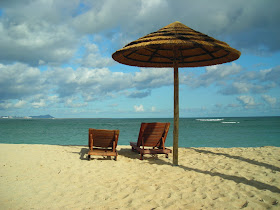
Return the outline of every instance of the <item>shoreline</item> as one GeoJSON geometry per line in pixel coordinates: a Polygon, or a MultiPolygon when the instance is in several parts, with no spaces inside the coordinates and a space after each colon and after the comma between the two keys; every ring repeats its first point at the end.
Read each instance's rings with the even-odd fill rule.
{"type": "MultiPolygon", "coordinates": [[[[264,148],[268,147],[269,148],[271,147],[280,148],[280,146],[277,146],[266,145],[262,146],[258,146],[252,147],[254,146],[244,147],[215,147],[211,146],[211,147],[206,146],[196,147],[180,147],[179,145],[179,148],[184,149],[199,148],[203,148],[208,149],[206,148],[221,149],[230,149],[245,148],[243,149],[250,148],[264,148]]],[[[58,144],[46,144],[40,143],[36,144],[32,143],[31,144],[25,143],[1,143],[0,141],[0,146],[3,145],[33,145],[50,146],[63,146],[68,147],[66,146],[71,146],[75,147],[75,146],[79,147],[83,147],[88,148],[88,145],[84,144],[85,145],[78,144],[80,145],[68,144],[70,145],[58,144]]],[[[124,144],[118,144],[117,147],[117,149],[123,147],[131,147],[130,145],[124,144]]],[[[165,146],[168,148],[173,149],[173,147],[171,146],[165,146]]]]}
{"type": "Polygon", "coordinates": [[[3,209],[59,209],[63,208],[78,209],[168,209],[236,209],[244,208],[253,209],[280,209],[280,191],[280,147],[271,146],[257,147],[243,147],[224,148],[202,147],[179,148],[179,166],[172,166],[172,153],[167,160],[164,155],[145,155],[143,161],[139,160],[139,154],[132,152],[130,146],[118,145],[117,149],[119,154],[117,161],[97,156],[91,161],[87,161],[88,146],[66,145],[19,144],[4,144],[0,143],[0,201],[3,209]]]}

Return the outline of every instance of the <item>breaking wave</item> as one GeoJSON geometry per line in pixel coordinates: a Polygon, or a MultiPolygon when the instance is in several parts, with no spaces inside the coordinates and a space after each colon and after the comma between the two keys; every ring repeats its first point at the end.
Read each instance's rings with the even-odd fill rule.
{"type": "Polygon", "coordinates": [[[231,121],[233,122],[223,122],[221,123],[230,124],[237,124],[241,122],[237,122],[231,121]]]}
{"type": "Polygon", "coordinates": [[[217,122],[225,120],[223,119],[195,119],[198,121],[202,121],[213,122],[217,122]]]}

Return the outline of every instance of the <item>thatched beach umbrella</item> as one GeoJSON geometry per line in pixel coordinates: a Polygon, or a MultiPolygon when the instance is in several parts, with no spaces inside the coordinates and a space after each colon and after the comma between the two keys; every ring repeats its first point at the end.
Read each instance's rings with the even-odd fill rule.
{"type": "Polygon", "coordinates": [[[149,34],[139,39],[128,44],[120,50],[118,50],[112,55],[113,59],[120,63],[132,66],[147,67],[174,67],[174,118],[173,141],[173,164],[178,166],[178,144],[179,122],[179,97],[178,90],[179,86],[178,67],[199,67],[220,64],[232,61],[238,59],[241,54],[238,50],[232,48],[226,43],[215,39],[192,29],[177,21],[157,31],[149,34]]]}

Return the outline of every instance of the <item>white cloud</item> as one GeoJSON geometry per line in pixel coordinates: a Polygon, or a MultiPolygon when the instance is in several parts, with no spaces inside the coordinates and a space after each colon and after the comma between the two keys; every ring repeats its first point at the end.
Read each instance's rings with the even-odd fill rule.
{"type": "Polygon", "coordinates": [[[49,81],[51,81],[54,86],[54,90],[58,93],[60,97],[67,97],[79,94],[88,99],[88,101],[95,98],[94,96],[102,97],[101,96],[106,97],[107,94],[111,94],[113,92],[117,92],[126,88],[131,87],[131,74],[125,74],[121,72],[111,72],[108,68],[95,69],[83,68],[79,68],[76,70],[69,68],[64,69],[62,68],[57,68],[46,72],[49,81]]]}
{"type": "MultiPolygon", "coordinates": [[[[232,42],[239,48],[248,49],[252,51],[259,51],[265,49],[274,51],[279,49],[279,28],[274,26],[278,24],[279,15],[278,6],[272,7],[264,1],[254,1],[246,2],[239,0],[230,0],[225,2],[220,0],[215,0],[211,1],[211,5],[207,4],[200,0],[191,2],[183,0],[178,0],[175,2],[168,0],[158,0],[154,1],[142,0],[136,0],[132,2],[128,0],[121,0],[116,2],[112,1],[95,2],[95,4],[87,2],[87,6],[88,10],[84,13],[74,18],[73,23],[77,30],[86,33],[94,33],[107,30],[114,26],[119,27],[129,36],[135,36],[139,37],[148,33],[155,31],[164,26],[174,21],[178,20],[194,29],[218,38],[227,39],[232,42]],[[270,38],[266,38],[267,31],[271,31],[270,38]],[[112,10],[115,13],[112,15],[112,10]]],[[[273,4],[277,5],[276,0],[273,4]]]]}
{"type": "Polygon", "coordinates": [[[96,100],[96,98],[107,97],[112,97],[112,94],[115,94],[124,90],[135,89],[149,89],[144,91],[125,91],[124,94],[129,97],[136,98],[142,98],[150,95],[150,89],[157,88],[164,86],[169,85],[173,83],[173,77],[171,69],[140,69],[140,72],[133,73],[113,72],[106,68],[94,69],[84,68],[78,68],[76,71],[71,68],[64,69],[60,68],[56,68],[52,70],[46,72],[47,77],[48,81],[52,81],[52,84],[56,86],[53,89],[58,93],[60,97],[68,97],[72,95],[81,94],[86,101],[96,100]]]}
{"type": "Polygon", "coordinates": [[[220,93],[227,95],[236,94],[247,93],[251,93],[255,94],[268,92],[270,89],[274,88],[278,85],[280,85],[278,78],[279,78],[280,74],[280,66],[276,66],[276,67],[270,69],[266,69],[258,71],[251,71],[242,73],[236,76],[236,77],[232,83],[226,86],[220,90],[220,93]]]}
{"type": "Polygon", "coordinates": [[[172,69],[168,68],[140,68],[140,72],[135,72],[135,74],[133,78],[133,82],[134,86],[138,89],[155,88],[170,85],[174,84],[173,83],[173,73],[172,69]]]}
{"type": "MultiPolygon", "coordinates": [[[[15,63],[10,65],[0,64],[0,87],[1,109],[24,108],[28,104],[35,108],[52,107],[57,107],[61,106],[73,108],[79,108],[87,106],[89,102],[115,98],[122,96],[130,98],[143,98],[149,96],[154,88],[173,85],[173,74],[172,69],[141,68],[139,72],[115,72],[111,71],[107,68],[98,68],[92,69],[84,67],[77,68],[75,71],[72,67],[60,68],[51,68],[41,71],[37,68],[20,63],[15,63]]],[[[207,75],[211,78],[219,74],[220,82],[225,79],[226,84],[219,83],[218,87],[224,88],[222,94],[234,94],[255,93],[253,94],[263,93],[274,87],[273,85],[278,85],[277,81],[271,75],[277,76],[280,68],[274,68],[267,70],[256,71],[250,75],[240,73],[236,75],[234,71],[235,65],[230,65],[226,71],[221,74],[217,73],[220,67],[216,66],[208,69],[205,74],[198,75],[197,79],[203,76],[207,75]],[[258,85],[250,83],[250,80],[244,82],[249,78],[255,81],[258,85]],[[231,84],[224,78],[233,78],[231,84]],[[232,88],[230,93],[228,88],[232,88]],[[240,82],[235,81],[239,78],[240,82]]],[[[256,103],[252,96],[239,96],[237,99],[243,107],[248,108],[258,107],[259,103],[256,103]]],[[[277,103],[277,99],[265,93],[262,98],[265,102],[273,106],[277,103]]],[[[134,106],[135,111],[140,112],[144,110],[144,106],[134,106]]],[[[153,112],[157,111],[154,107],[149,109],[153,112]]],[[[183,82],[185,82],[184,74],[180,73],[183,78],[183,82]]],[[[196,79],[191,80],[195,83],[196,79]]]]}
{"type": "Polygon", "coordinates": [[[156,112],[156,107],[154,106],[152,106],[151,109],[152,112],[156,112]]]}
{"type": "Polygon", "coordinates": [[[180,78],[181,83],[185,84],[193,88],[207,87],[212,85],[218,87],[218,93],[225,95],[245,94],[249,93],[256,94],[265,93],[274,88],[280,85],[278,78],[280,77],[280,66],[269,69],[250,71],[246,71],[239,65],[233,63],[229,65],[222,65],[210,66],[205,68],[205,72],[201,74],[193,74],[181,75],[180,78]]]}
{"type": "Polygon", "coordinates": [[[158,20],[163,16],[161,16],[164,11],[167,13],[168,13],[168,4],[166,0],[152,0],[154,1],[148,0],[141,0],[141,7],[136,18],[140,21],[142,20],[143,21],[147,20],[148,18],[159,21],[158,20]]]}
{"type": "Polygon", "coordinates": [[[87,102],[82,103],[80,102],[79,101],[77,97],[73,97],[69,98],[66,98],[64,102],[65,107],[72,108],[86,107],[88,104],[87,102]]]}
{"type": "MultiPolygon", "coordinates": [[[[113,72],[106,68],[98,68],[92,69],[84,67],[77,68],[75,71],[72,67],[60,68],[49,68],[44,71],[40,71],[39,68],[32,67],[21,63],[14,63],[16,64],[6,65],[0,64],[0,98],[7,101],[15,99],[22,100],[36,108],[44,107],[60,103],[67,107],[79,107],[86,106],[89,101],[100,100],[117,97],[121,95],[131,98],[143,98],[150,95],[153,88],[157,88],[171,84],[173,76],[171,69],[140,69],[140,72],[133,73],[113,72]]],[[[18,102],[17,107],[24,106],[23,102],[18,102]]],[[[2,105],[2,107],[7,107],[7,105],[2,105]]]]}
{"type": "Polygon", "coordinates": [[[14,106],[16,108],[20,108],[24,107],[27,103],[27,102],[23,100],[19,100],[14,106]]]}
{"type": "Polygon", "coordinates": [[[19,100],[15,102],[14,101],[12,102],[8,101],[4,101],[0,102],[0,110],[3,109],[3,110],[14,109],[14,108],[17,109],[21,109],[25,107],[27,107],[25,106],[29,103],[27,101],[23,100],[19,100]]]}
{"type": "Polygon", "coordinates": [[[58,103],[60,100],[58,96],[59,95],[49,95],[51,96],[47,96],[47,100],[52,103],[58,103]]]}
{"type": "Polygon", "coordinates": [[[243,82],[234,82],[230,85],[229,85],[223,89],[220,90],[221,93],[227,95],[235,94],[248,93],[263,93],[267,91],[273,87],[271,85],[251,84],[250,81],[245,82],[245,81],[243,82]]]}
{"type": "Polygon", "coordinates": [[[232,63],[229,65],[217,65],[209,66],[205,67],[206,71],[205,75],[201,76],[207,78],[209,77],[212,78],[223,79],[229,77],[229,76],[238,74],[242,69],[242,67],[241,66],[236,64],[237,63],[232,63]]]}
{"type": "Polygon", "coordinates": [[[242,96],[237,97],[237,100],[246,108],[252,108],[257,105],[259,104],[255,103],[255,101],[253,97],[251,96],[242,95],[242,96]]]}
{"type": "MultiPolygon", "coordinates": [[[[173,69],[155,68],[141,68],[137,73],[117,72],[117,67],[112,71],[108,67],[114,63],[110,55],[125,44],[177,20],[196,30],[227,42],[245,55],[249,52],[260,53],[270,53],[279,52],[280,44],[278,21],[280,17],[278,1],[272,0],[272,4],[256,0],[245,2],[241,0],[232,0],[226,1],[212,0],[210,5],[205,3],[201,0],[191,2],[183,0],[172,1],[168,0],[123,0],[115,1],[109,0],[83,1],[71,0],[67,1],[63,0],[50,1],[42,0],[23,0],[19,1],[0,1],[1,14],[0,19],[0,109],[23,108],[30,104],[36,107],[47,107],[56,104],[81,107],[92,101],[116,98],[120,96],[135,98],[143,98],[150,95],[154,88],[173,85],[173,69]],[[72,103],[65,103],[72,98],[72,103]],[[66,68],[60,66],[76,66],[66,68]]],[[[190,74],[180,70],[180,82],[194,88],[214,86],[218,92],[224,95],[249,94],[263,94],[262,99],[266,103],[272,105],[278,102],[273,96],[269,96],[280,84],[280,66],[262,70],[243,68],[239,65],[233,64],[206,67],[204,73],[190,74]]],[[[255,100],[239,98],[240,104],[250,107],[254,106],[255,100]]]]}
{"type": "Polygon", "coordinates": [[[4,102],[6,101],[2,102],[4,101],[0,101],[0,111],[1,109],[6,110],[13,107],[13,104],[9,102],[4,102]]]}
{"type": "Polygon", "coordinates": [[[78,31],[91,34],[107,30],[117,25],[124,24],[133,26],[132,22],[139,11],[140,4],[139,0],[133,1],[128,0],[112,1],[106,1],[94,1],[94,3],[91,1],[84,2],[84,3],[88,9],[84,13],[80,14],[73,19],[73,27],[78,31]]]}
{"type": "Polygon", "coordinates": [[[194,88],[203,87],[207,87],[211,85],[223,85],[226,81],[234,79],[242,70],[241,66],[234,63],[229,64],[231,65],[217,65],[205,67],[205,73],[202,74],[197,77],[184,76],[182,79],[182,83],[194,88]]]}
{"type": "Polygon", "coordinates": [[[264,82],[274,82],[276,84],[280,85],[280,79],[279,81],[280,73],[280,65],[277,66],[273,68],[260,71],[260,75],[261,79],[260,80],[264,82]]]}
{"type": "Polygon", "coordinates": [[[35,94],[40,93],[46,92],[47,85],[44,80],[42,74],[38,68],[34,68],[20,63],[16,63],[12,65],[6,65],[0,64],[0,97],[2,100],[11,99],[21,99],[35,94]]]}
{"type": "Polygon", "coordinates": [[[34,65],[37,65],[43,61],[48,64],[56,64],[68,61],[74,54],[76,50],[77,43],[77,38],[71,29],[65,26],[55,26],[42,20],[42,22],[35,23],[29,22],[23,22],[13,23],[9,22],[4,24],[0,22],[0,30],[1,36],[0,45],[1,49],[5,49],[0,51],[0,61],[13,63],[15,61],[27,63],[34,65]]]}
{"type": "Polygon", "coordinates": [[[75,0],[71,0],[66,2],[64,0],[48,1],[43,0],[27,1],[16,1],[18,3],[12,3],[13,1],[9,1],[10,3],[4,3],[0,10],[4,11],[0,17],[0,32],[1,36],[0,43],[0,61],[5,62],[12,63],[16,61],[34,65],[42,64],[42,60],[46,64],[60,64],[67,61],[72,58],[82,37],[80,34],[71,27],[73,15],[74,10],[79,7],[79,2],[75,0]]]}
{"type": "Polygon", "coordinates": [[[262,95],[262,99],[271,106],[272,106],[272,107],[276,105],[277,99],[274,97],[272,97],[268,95],[262,95]]]}
{"type": "Polygon", "coordinates": [[[32,103],[32,105],[33,107],[38,109],[39,108],[45,107],[46,105],[46,103],[44,99],[39,99],[41,100],[32,103]]]}
{"type": "MultiPolygon", "coordinates": [[[[0,32],[1,36],[0,45],[0,61],[11,63],[16,61],[34,65],[42,64],[42,60],[45,64],[58,65],[70,61],[84,43],[88,44],[89,40],[85,43],[84,39],[89,35],[101,35],[111,40],[119,34],[123,34],[122,39],[114,39],[115,44],[119,45],[124,40],[131,40],[157,30],[174,21],[178,20],[194,29],[218,38],[226,39],[244,51],[278,51],[280,47],[279,32],[278,21],[280,17],[277,6],[273,7],[264,1],[245,2],[240,0],[230,0],[225,2],[218,0],[211,1],[211,5],[203,4],[201,0],[191,2],[180,0],[175,2],[168,0],[159,0],[153,1],[145,0],[93,1],[83,1],[71,0],[67,1],[61,0],[51,1],[38,0],[34,1],[17,1],[17,3],[5,1],[0,3],[3,12],[0,18],[0,32]]],[[[81,62],[84,66],[92,66],[99,67],[111,64],[112,60],[95,53],[88,53],[81,62]]],[[[114,46],[111,52],[115,52],[114,46]]]]}
{"type": "Polygon", "coordinates": [[[141,105],[136,106],[138,105],[134,105],[134,108],[135,112],[144,112],[144,107],[141,103],[141,105]]]}
{"type": "Polygon", "coordinates": [[[102,56],[100,51],[97,45],[93,43],[87,43],[85,46],[85,52],[82,58],[77,60],[82,66],[93,68],[100,68],[109,66],[113,64],[114,62],[112,58],[110,57],[106,57],[102,56]]]}

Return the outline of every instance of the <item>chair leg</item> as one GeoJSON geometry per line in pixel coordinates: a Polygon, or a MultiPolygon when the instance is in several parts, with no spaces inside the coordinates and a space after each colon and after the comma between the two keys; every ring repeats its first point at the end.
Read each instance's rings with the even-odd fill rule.
{"type": "Polygon", "coordinates": [[[92,156],[88,155],[88,161],[90,161],[90,157],[92,156]]]}
{"type": "Polygon", "coordinates": [[[140,154],[140,160],[143,160],[143,154],[140,154]]]}
{"type": "Polygon", "coordinates": [[[117,156],[115,156],[114,160],[117,161],[117,156]]]}

